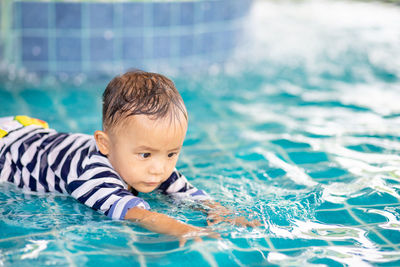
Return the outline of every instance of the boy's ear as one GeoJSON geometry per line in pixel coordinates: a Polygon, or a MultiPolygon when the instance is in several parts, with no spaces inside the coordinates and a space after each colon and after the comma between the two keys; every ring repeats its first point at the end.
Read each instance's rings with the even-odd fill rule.
{"type": "Polygon", "coordinates": [[[108,136],[105,132],[98,130],[96,132],[95,130],[94,136],[97,146],[102,154],[104,155],[108,155],[109,154],[110,146],[110,141],[108,136]]]}

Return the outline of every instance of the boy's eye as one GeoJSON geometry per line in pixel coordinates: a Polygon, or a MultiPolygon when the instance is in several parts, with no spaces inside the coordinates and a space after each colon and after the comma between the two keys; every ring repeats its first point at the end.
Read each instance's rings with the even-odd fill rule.
{"type": "Polygon", "coordinates": [[[173,153],[169,153],[168,156],[170,158],[178,154],[175,152],[171,152],[173,153]]]}
{"type": "Polygon", "coordinates": [[[143,158],[147,158],[151,156],[151,154],[149,153],[140,153],[139,156],[143,158]]]}

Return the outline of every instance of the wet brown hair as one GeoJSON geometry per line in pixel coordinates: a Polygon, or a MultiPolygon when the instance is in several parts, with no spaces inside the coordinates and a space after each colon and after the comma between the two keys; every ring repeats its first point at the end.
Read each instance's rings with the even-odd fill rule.
{"type": "Polygon", "coordinates": [[[164,118],[168,116],[172,119],[176,118],[179,119],[182,113],[187,121],[187,115],[183,100],[172,81],[166,77],[160,74],[135,70],[116,77],[111,80],[107,86],[103,94],[103,129],[108,130],[117,125],[125,118],[135,115],[147,115],[154,119],[164,118]]]}

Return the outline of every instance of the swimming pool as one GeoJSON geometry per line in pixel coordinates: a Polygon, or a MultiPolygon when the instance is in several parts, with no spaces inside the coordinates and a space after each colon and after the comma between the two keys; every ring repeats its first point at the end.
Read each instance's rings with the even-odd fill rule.
{"type": "MultiPolygon", "coordinates": [[[[245,229],[222,224],[214,228],[225,236],[220,240],[207,239],[200,243],[189,242],[185,247],[179,249],[177,239],[149,232],[129,222],[112,221],[65,196],[40,196],[23,193],[11,186],[0,184],[0,265],[11,266],[52,265],[91,266],[95,265],[144,266],[173,265],[180,266],[261,266],[265,265],[290,266],[308,265],[325,266],[400,266],[400,106],[400,7],[386,4],[339,1],[303,1],[299,3],[287,2],[256,2],[250,14],[248,43],[223,65],[212,65],[208,73],[177,75],[173,78],[183,97],[189,111],[190,126],[178,167],[196,186],[205,190],[216,199],[237,212],[261,220],[265,226],[255,229],[245,229]]],[[[0,116],[18,113],[37,116],[48,121],[57,130],[91,133],[100,127],[100,96],[107,82],[96,81],[78,85],[62,84],[29,85],[13,81],[3,83],[0,92],[0,116]]],[[[144,196],[154,210],[199,226],[205,226],[205,216],[182,204],[178,206],[162,196],[152,194],[144,196]]]]}

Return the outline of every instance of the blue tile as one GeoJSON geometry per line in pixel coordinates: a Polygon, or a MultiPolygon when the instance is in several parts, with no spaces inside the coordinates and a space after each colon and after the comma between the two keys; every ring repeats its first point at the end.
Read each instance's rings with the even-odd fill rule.
{"type": "Polygon", "coordinates": [[[327,154],[323,152],[305,151],[303,152],[292,152],[288,153],[288,155],[292,161],[296,163],[297,164],[311,164],[328,161],[328,159],[327,154]]]}
{"type": "MultiPolygon", "coordinates": [[[[320,178],[326,179],[330,179],[346,175],[348,174],[348,171],[344,169],[336,167],[328,167],[330,168],[320,169],[307,173],[313,178],[322,179],[320,178]]],[[[333,180],[336,181],[338,180],[333,180]]]]}
{"type": "Polygon", "coordinates": [[[206,14],[207,13],[209,12],[210,8],[210,1],[199,1],[197,4],[195,9],[198,17],[199,22],[203,22],[205,20],[206,14]]]}
{"type": "Polygon", "coordinates": [[[144,25],[144,6],[146,6],[142,3],[122,3],[122,23],[123,23],[122,27],[125,28],[135,28],[140,27],[144,25]]]}
{"type": "Polygon", "coordinates": [[[377,146],[370,144],[358,144],[360,145],[348,146],[347,147],[347,148],[361,152],[374,153],[382,153],[386,150],[383,147],[377,146]]]}
{"type": "Polygon", "coordinates": [[[123,58],[128,60],[132,60],[141,59],[144,57],[144,49],[143,38],[139,37],[132,37],[130,38],[126,37],[128,38],[123,38],[122,41],[123,58]]]}
{"type": "Polygon", "coordinates": [[[195,6],[196,2],[189,1],[191,2],[182,2],[180,5],[180,13],[179,24],[182,25],[193,25],[195,21],[195,6]]]}
{"type": "Polygon", "coordinates": [[[0,106],[2,107],[0,110],[0,116],[2,116],[8,114],[12,114],[18,112],[20,111],[18,110],[17,109],[15,103],[17,103],[17,101],[14,96],[10,92],[2,90],[0,90],[0,106]]]}
{"type": "Polygon", "coordinates": [[[77,29],[81,28],[81,14],[82,4],[80,3],[61,3],[59,2],[55,4],[55,9],[56,27],[62,29],[77,29]]]}
{"type": "MultiPolygon", "coordinates": [[[[244,266],[243,264],[239,265],[238,260],[235,259],[234,261],[233,257],[228,253],[214,253],[213,256],[217,263],[225,263],[224,264],[224,266],[236,267],[240,266],[244,266]]],[[[221,264],[219,265],[223,266],[221,264]]],[[[258,266],[256,265],[255,265],[253,266],[258,266]]],[[[193,265],[192,267],[194,267],[193,265]]]]}
{"type": "Polygon", "coordinates": [[[24,66],[27,70],[33,72],[40,78],[47,77],[50,72],[50,68],[47,63],[46,65],[41,64],[39,65],[40,64],[25,63],[24,66]]]}
{"type": "Polygon", "coordinates": [[[235,1],[227,0],[223,1],[216,1],[217,5],[214,8],[218,9],[216,15],[218,20],[230,20],[234,18],[235,16],[235,10],[236,4],[240,1],[235,1]]]}
{"type": "Polygon", "coordinates": [[[264,156],[256,152],[248,151],[243,151],[236,153],[235,157],[241,159],[245,161],[264,161],[266,160],[264,156]]]}
{"type": "Polygon", "coordinates": [[[81,39],[79,38],[59,37],[57,38],[56,39],[56,59],[60,61],[81,61],[82,57],[81,52],[81,39]]]}
{"type": "Polygon", "coordinates": [[[89,3],[88,5],[90,20],[90,27],[93,28],[113,28],[114,22],[114,4],[104,3],[89,3]]]}
{"type": "MultiPolygon", "coordinates": [[[[367,223],[382,223],[387,222],[387,218],[385,216],[378,214],[366,211],[361,209],[356,208],[352,209],[352,210],[355,215],[364,222],[367,223]]],[[[380,210],[382,210],[385,208],[383,207],[382,206],[380,210]]]]}
{"type": "Polygon", "coordinates": [[[83,70],[82,65],[81,67],[81,62],[58,62],[55,68],[51,70],[51,72],[50,73],[58,78],[63,79],[67,78],[65,79],[72,81],[73,81],[73,78],[78,76],[82,74],[83,70]]]}
{"type": "Polygon", "coordinates": [[[114,60],[114,39],[106,40],[108,39],[102,38],[91,38],[90,41],[90,59],[93,61],[114,60]]]}
{"type": "MultiPolygon", "coordinates": [[[[30,107],[30,110],[34,116],[41,119],[46,120],[49,114],[57,114],[56,106],[54,100],[48,92],[34,88],[30,89],[26,89],[19,94],[30,107]]],[[[38,202],[38,208],[40,205],[38,202]]]]}
{"type": "MultiPolygon", "coordinates": [[[[3,60],[4,57],[3,52],[4,47],[1,37],[0,40],[0,61],[3,60]]],[[[0,34],[1,36],[1,31],[0,34]]]]}
{"type": "Polygon", "coordinates": [[[221,12],[220,16],[222,20],[231,20],[235,18],[237,14],[236,13],[239,1],[221,1],[224,6],[220,12],[221,12]]]}
{"type": "Polygon", "coordinates": [[[147,67],[146,62],[148,61],[140,59],[136,59],[132,61],[124,61],[122,68],[124,71],[141,70],[146,70],[147,67]]]}
{"type": "MultiPolygon", "coordinates": [[[[220,32],[216,37],[215,45],[215,49],[218,51],[223,52],[229,52],[232,48],[231,42],[232,44],[231,36],[228,34],[223,34],[227,32],[220,32]]],[[[277,128],[278,129],[282,129],[282,125],[278,124],[276,124],[277,128]]]]}
{"type": "Polygon", "coordinates": [[[347,203],[354,206],[357,205],[361,206],[364,205],[368,205],[372,203],[385,205],[386,204],[399,203],[399,200],[395,197],[389,194],[380,192],[375,192],[374,190],[370,189],[365,189],[359,193],[364,193],[356,197],[348,199],[347,203]]]}
{"type": "Polygon", "coordinates": [[[400,266],[400,260],[394,260],[392,261],[388,260],[388,262],[374,262],[373,264],[378,267],[384,266],[384,267],[388,266],[386,267],[400,266]]]}
{"type": "Polygon", "coordinates": [[[248,15],[249,10],[251,7],[253,3],[253,0],[242,0],[238,1],[234,1],[236,6],[235,9],[235,18],[240,18],[244,16],[248,15]]]}
{"type": "Polygon", "coordinates": [[[171,41],[172,39],[168,36],[157,36],[153,38],[153,58],[165,58],[169,57],[171,53],[170,49],[171,45],[171,41]]]}
{"type": "MultiPolygon", "coordinates": [[[[106,254],[105,254],[100,257],[97,255],[89,255],[85,256],[85,261],[88,267],[89,266],[115,266],[116,264],[116,259],[114,255],[106,254]]],[[[141,264],[140,259],[137,255],[133,254],[129,254],[131,255],[124,255],[118,256],[118,262],[117,264],[120,266],[137,266],[141,264]]]]}
{"type": "MultiPolygon", "coordinates": [[[[15,237],[32,234],[43,233],[47,231],[45,229],[29,228],[23,225],[11,225],[4,221],[10,221],[10,219],[14,220],[16,221],[21,219],[19,218],[10,216],[6,217],[4,214],[2,217],[2,221],[0,221],[0,226],[2,230],[0,233],[0,239],[5,239],[11,237],[15,237]]],[[[5,243],[7,244],[5,245],[11,245],[9,244],[5,243]]],[[[0,245],[4,246],[4,244],[0,245]]],[[[3,247],[1,248],[4,249],[3,247]]]]}
{"type": "Polygon", "coordinates": [[[68,114],[73,118],[80,118],[81,121],[84,117],[88,117],[91,113],[87,111],[91,111],[95,109],[98,96],[93,93],[86,90],[82,90],[81,88],[67,88],[61,98],[61,103],[64,107],[68,114]]]}
{"type": "Polygon", "coordinates": [[[347,210],[332,210],[330,211],[317,211],[315,215],[315,218],[319,221],[323,223],[330,224],[339,224],[349,226],[356,226],[360,224],[349,214],[347,210]]]}
{"type": "Polygon", "coordinates": [[[48,59],[48,40],[47,38],[37,37],[22,37],[22,60],[25,61],[47,61],[48,59]]]}
{"type": "MultiPolygon", "coordinates": [[[[170,242],[171,246],[171,250],[168,254],[168,257],[146,257],[146,262],[149,267],[153,267],[162,265],[167,266],[188,266],[195,267],[210,266],[210,261],[197,251],[190,249],[184,253],[175,248],[179,247],[177,241],[175,242],[170,242]]],[[[189,241],[187,246],[190,246],[193,241],[189,241]]],[[[205,237],[204,240],[211,240],[205,237]]],[[[232,266],[228,264],[225,266],[232,266]]]]}
{"type": "Polygon", "coordinates": [[[301,142],[297,142],[286,139],[277,139],[270,142],[278,145],[285,149],[290,148],[311,148],[311,146],[309,144],[301,142]]]}
{"type": "Polygon", "coordinates": [[[381,240],[383,239],[374,232],[370,231],[366,233],[366,237],[370,240],[376,244],[382,245],[386,245],[387,243],[383,240],[381,240]]]}
{"type": "Polygon", "coordinates": [[[339,204],[330,202],[322,202],[318,208],[317,206],[317,210],[328,209],[337,209],[344,208],[344,205],[343,204],[339,204]]]}
{"type": "Polygon", "coordinates": [[[172,4],[170,3],[160,2],[156,2],[154,3],[153,4],[153,13],[152,11],[153,17],[153,26],[158,27],[166,27],[171,25],[171,20],[172,4]]]}
{"type": "Polygon", "coordinates": [[[251,6],[252,2],[251,0],[245,0],[233,1],[225,0],[224,4],[223,2],[224,8],[219,12],[221,12],[220,17],[224,20],[232,20],[240,18],[247,14],[248,11],[251,6]]]}
{"type": "Polygon", "coordinates": [[[203,5],[201,10],[203,11],[202,14],[202,21],[208,23],[217,21],[221,19],[221,13],[224,9],[225,7],[223,2],[221,1],[208,1],[203,3],[205,4],[203,5]]]}
{"type": "Polygon", "coordinates": [[[275,238],[270,238],[270,239],[274,245],[275,248],[280,249],[309,247],[320,246],[326,246],[327,242],[323,240],[313,239],[307,240],[309,239],[295,239],[275,238]]]}
{"type": "MultiPolygon", "coordinates": [[[[279,168],[271,168],[270,166],[266,172],[269,177],[274,178],[281,177],[285,175],[286,173],[287,172],[279,168]]],[[[265,179],[265,176],[261,174],[261,177],[258,178],[262,179],[265,179]]]]}
{"type": "MultiPolygon", "coordinates": [[[[280,133],[285,132],[286,128],[284,124],[283,123],[275,122],[264,122],[266,123],[261,123],[255,126],[254,128],[256,131],[270,133],[280,133]]],[[[210,41],[209,42],[213,44],[214,48],[217,49],[220,47],[219,44],[219,34],[215,34],[217,35],[214,35],[212,40],[210,41]]]]}
{"type": "Polygon", "coordinates": [[[239,265],[238,262],[249,262],[249,259],[251,259],[251,265],[254,266],[265,266],[266,264],[266,260],[264,254],[257,250],[249,251],[244,250],[244,251],[239,250],[235,250],[231,252],[234,257],[232,260],[233,257],[228,257],[230,256],[225,255],[226,259],[225,259],[224,263],[229,263],[225,266],[233,266],[231,267],[238,266],[244,266],[241,264],[239,265]]]}
{"type": "Polygon", "coordinates": [[[341,267],[344,265],[332,259],[324,257],[325,256],[321,255],[320,258],[315,257],[308,260],[306,261],[312,264],[310,265],[323,266],[337,267],[341,267]]]}
{"type": "Polygon", "coordinates": [[[34,72],[38,77],[42,77],[47,75],[49,72],[49,62],[47,61],[25,61],[27,62],[23,62],[23,65],[26,70],[30,72],[34,72]]]}
{"type": "Polygon", "coordinates": [[[213,51],[214,51],[214,49],[216,37],[215,38],[216,33],[206,32],[199,36],[200,40],[199,52],[202,53],[209,53],[213,51]]]}
{"type": "MultiPolygon", "coordinates": [[[[18,29],[21,28],[21,24],[22,20],[20,17],[21,7],[22,3],[20,2],[14,2],[12,6],[12,18],[14,18],[11,25],[13,29],[18,28],[18,29]],[[17,19],[18,18],[20,19],[17,19]]],[[[2,5],[3,4],[0,4],[0,8],[2,5]]]]}
{"type": "Polygon", "coordinates": [[[194,36],[192,35],[183,35],[181,36],[180,37],[180,48],[179,55],[183,57],[193,55],[194,49],[194,36]]]}
{"type": "Polygon", "coordinates": [[[21,1],[20,6],[21,28],[25,28],[29,29],[33,28],[38,29],[46,29],[48,26],[48,16],[49,12],[48,11],[49,3],[41,2],[22,2],[21,1]]]}
{"type": "Polygon", "coordinates": [[[399,245],[400,243],[400,232],[396,230],[388,229],[384,229],[378,228],[378,231],[391,242],[394,244],[399,245]]]}

